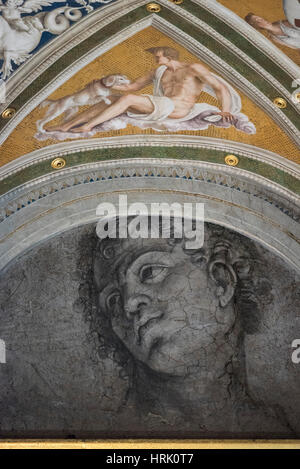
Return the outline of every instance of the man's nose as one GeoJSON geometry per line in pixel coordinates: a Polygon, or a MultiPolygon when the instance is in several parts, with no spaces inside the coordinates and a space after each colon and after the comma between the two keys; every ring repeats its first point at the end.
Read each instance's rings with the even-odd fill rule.
{"type": "Polygon", "coordinates": [[[128,319],[132,319],[135,315],[139,314],[143,311],[144,307],[146,307],[151,304],[151,300],[147,295],[139,294],[137,295],[132,295],[128,297],[124,304],[125,313],[128,319]]]}

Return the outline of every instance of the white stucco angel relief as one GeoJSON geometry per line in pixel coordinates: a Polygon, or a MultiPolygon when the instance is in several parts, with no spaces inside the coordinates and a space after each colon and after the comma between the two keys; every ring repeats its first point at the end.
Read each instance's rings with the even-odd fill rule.
{"type": "MultiPolygon", "coordinates": [[[[42,9],[42,4],[50,5],[51,3],[47,1],[43,1],[39,2],[34,0],[28,0],[24,2],[24,0],[7,0],[6,5],[0,0],[0,10],[5,21],[6,20],[10,27],[16,31],[30,31],[32,28],[32,18],[22,18],[21,15],[23,13],[30,13],[42,9]]],[[[35,23],[42,31],[43,26],[40,20],[37,17],[35,23]]]]}
{"type": "MultiPolygon", "coordinates": [[[[0,0],[0,61],[3,61],[0,71],[0,78],[5,79],[9,77],[13,70],[13,64],[19,65],[29,58],[32,52],[40,43],[43,32],[47,31],[54,35],[58,35],[64,32],[71,26],[71,22],[78,21],[83,15],[82,9],[88,13],[94,9],[89,3],[95,3],[95,0],[74,0],[82,6],[75,7],[69,6],[65,0],[4,0],[0,0]],[[49,7],[57,3],[66,4],[51,11],[42,11],[45,7],[49,7]]],[[[103,0],[96,3],[108,3],[112,0],[103,0]]]]}

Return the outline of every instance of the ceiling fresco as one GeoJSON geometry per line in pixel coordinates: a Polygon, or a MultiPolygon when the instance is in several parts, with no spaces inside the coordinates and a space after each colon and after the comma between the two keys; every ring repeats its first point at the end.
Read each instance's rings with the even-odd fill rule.
{"type": "MultiPolygon", "coordinates": [[[[67,2],[63,0],[59,1],[49,0],[1,0],[0,7],[0,31],[2,46],[0,57],[0,79],[5,80],[23,63],[42,48],[47,46],[53,39],[69,30],[73,26],[100,8],[112,3],[118,0],[72,0],[67,2]]],[[[274,42],[273,43],[299,65],[300,61],[299,51],[300,47],[300,6],[297,0],[267,0],[263,3],[258,0],[218,0],[208,0],[201,2],[211,4],[220,3],[246,21],[254,28],[274,42]]]]}
{"type": "MultiPolygon", "coordinates": [[[[60,34],[49,36],[49,31],[39,30],[40,41],[30,56],[25,54],[17,67],[10,68],[8,61],[14,57],[3,50],[2,78],[7,79],[2,84],[6,101],[1,106],[2,112],[7,107],[17,111],[11,120],[0,119],[1,166],[23,155],[59,142],[69,142],[75,139],[108,137],[122,135],[180,134],[223,139],[250,145],[268,150],[294,161],[299,159],[297,126],[299,121],[297,110],[299,105],[293,98],[297,84],[297,67],[290,62],[286,55],[273,56],[269,51],[260,32],[249,23],[238,18],[236,12],[242,18],[252,10],[259,15],[263,13],[258,1],[239,2],[199,0],[195,2],[187,0],[178,6],[167,0],[162,1],[159,12],[153,14],[147,7],[146,2],[133,3],[123,2],[82,2],[79,6],[47,1],[37,3],[28,2],[17,6],[17,14],[12,14],[12,3],[4,3],[1,7],[1,22],[7,25],[2,37],[12,42],[16,34],[34,35],[31,29],[55,11],[54,23],[62,24],[60,34]],[[74,132],[73,126],[62,132],[59,122],[76,115],[102,99],[98,114],[108,105],[104,97],[88,98],[87,93],[99,93],[96,89],[103,77],[114,74],[126,75],[132,83],[155,68],[155,56],[145,50],[157,46],[171,47],[180,53],[180,60],[203,67],[215,84],[204,83],[196,98],[195,107],[185,120],[170,120],[162,125],[146,122],[133,116],[119,119],[117,113],[108,125],[109,118],[85,132],[74,132]],[[230,94],[231,105],[227,104],[226,110],[237,117],[231,123],[222,113],[226,107],[224,93],[230,94]],[[278,98],[290,101],[281,109],[274,106],[273,101],[278,98]],[[66,105],[67,95],[80,102],[66,105]],[[226,5],[226,17],[221,19],[226,5]]],[[[267,14],[272,9],[271,21],[283,14],[282,2],[264,3],[267,14]]],[[[154,92],[149,83],[135,92],[139,96],[154,92]]],[[[292,51],[283,46],[287,55],[292,51]]],[[[295,59],[299,52],[293,48],[295,59]]],[[[274,42],[268,41],[274,50],[274,42]]],[[[75,129],[81,127],[76,122],[75,129]]]]}
{"type": "MultiPolygon", "coordinates": [[[[196,63],[198,59],[176,42],[153,27],[148,27],[110,50],[83,68],[47,98],[56,102],[56,107],[49,114],[49,123],[42,124],[46,127],[57,124],[62,118],[61,113],[55,120],[51,119],[57,111],[58,106],[66,96],[73,96],[78,90],[82,90],[92,81],[108,75],[121,73],[126,75],[132,82],[156,67],[154,56],[145,50],[150,47],[167,46],[178,50],[180,54],[180,60],[190,63],[196,63]]],[[[295,162],[299,154],[296,144],[276,124],[263,110],[243,93],[238,91],[242,104],[241,112],[249,118],[250,133],[229,125],[228,128],[221,128],[214,125],[205,125],[203,130],[176,130],[176,134],[207,136],[220,139],[230,140],[260,147],[279,154],[295,162]]],[[[2,146],[3,156],[0,164],[4,164],[21,155],[62,141],[70,141],[71,133],[38,131],[37,123],[44,119],[48,109],[52,107],[39,105],[21,122],[9,136],[2,146]]],[[[111,137],[119,135],[154,134],[166,135],[170,133],[167,129],[155,130],[155,126],[144,129],[130,123],[124,128],[123,122],[119,129],[107,131],[101,129],[92,135],[84,135],[85,138],[92,138],[111,137]]],[[[201,92],[198,99],[198,103],[204,103],[218,107],[217,99],[205,92],[201,92]]],[[[152,85],[148,85],[138,93],[148,94],[152,92],[152,85]]],[[[74,138],[82,138],[77,132],[74,138]]],[[[80,110],[87,109],[87,105],[80,110]]],[[[62,107],[58,112],[64,111],[62,107]]]]}

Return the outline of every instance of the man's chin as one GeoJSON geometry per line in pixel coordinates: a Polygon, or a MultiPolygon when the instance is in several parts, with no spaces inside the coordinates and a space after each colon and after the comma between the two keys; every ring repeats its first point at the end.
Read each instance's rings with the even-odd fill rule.
{"type": "Polygon", "coordinates": [[[147,358],[144,362],[148,367],[154,371],[168,375],[180,377],[186,376],[189,372],[190,367],[195,363],[189,363],[194,361],[192,355],[188,363],[182,360],[182,355],[180,352],[180,348],[177,343],[172,343],[171,339],[167,340],[164,338],[160,338],[153,342],[149,352],[147,358]]]}
{"type": "Polygon", "coordinates": [[[158,373],[170,376],[177,377],[186,377],[189,373],[189,367],[185,363],[181,363],[177,361],[173,360],[166,356],[162,361],[160,354],[156,357],[154,353],[150,361],[148,360],[146,364],[150,369],[158,373]]]}

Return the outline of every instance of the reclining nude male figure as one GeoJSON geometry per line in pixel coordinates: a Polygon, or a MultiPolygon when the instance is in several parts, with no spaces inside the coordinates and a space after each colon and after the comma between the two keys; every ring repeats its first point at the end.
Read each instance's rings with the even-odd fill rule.
{"type": "Polygon", "coordinates": [[[222,111],[214,113],[220,115],[224,123],[233,124],[235,119],[231,112],[231,94],[224,82],[220,80],[203,65],[199,63],[188,63],[179,61],[179,52],[171,47],[155,47],[146,50],[152,53],[159,67],[152,70],[144,76],[138,78],[133,82],[127,85],[115,86],[115,90],[128,93],[121,96],[109,96],[112,104],[108,106],[103,102],[93,105],[87,110],[64,122],[64,123],[49,127],[45,130],[52,131],[72,132],[81,133],[90,132],[93,128],[126,112],[132,112],[138,114],[149,114],[158,113],[158,119],[162,119],[164,114],[166,118],[176,119],[183,118],[191,112],[201,92],[205,86],[211,87],[221,104],[222,111]],[[153,83],[155,87],[155,83],[159,79],[163,96],[139,95],[134,93],[153,83]],[[163,76],[158,77],[157,73],[164,66],[163,76]]]}

